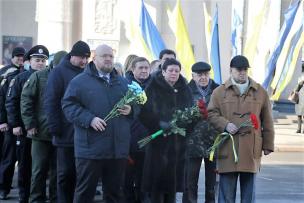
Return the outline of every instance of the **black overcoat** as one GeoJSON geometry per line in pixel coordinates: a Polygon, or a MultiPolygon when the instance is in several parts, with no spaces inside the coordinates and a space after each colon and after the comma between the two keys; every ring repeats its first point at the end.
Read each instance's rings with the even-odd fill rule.
{"type": "MultiPolygon", "coordinates": [[[[157,191],[162,192],[182,192],[184,184],[184,173],[185,157],[186,139],[180,135],[170,135],[166,137],[160,136],[146,146],[146,152],[143,175],[142,186],[142,191],[153,192],[157,191]]],[[[151,134],[160,129],[159,122],[162,121],[170,121],[175,110],[192,106],[192,95],[185,79],[181,75],[175,85],[172,87],[166,82],[160,71],[152,79],[146,90],[148,101],[143,107],[139,116],[140,119],[147,128],[151,134]]]]}

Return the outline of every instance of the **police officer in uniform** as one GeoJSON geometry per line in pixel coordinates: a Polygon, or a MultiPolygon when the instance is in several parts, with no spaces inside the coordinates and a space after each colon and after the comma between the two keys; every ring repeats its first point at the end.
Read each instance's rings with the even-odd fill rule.
{"type": "Polygon", "coordinates": [[[26,131],[24,125],[22,121],[20,109],[20,100],[22,89],[26,81],[27,81],[31,74],[38,70],[41,70],[46,67],[46,61],[49,57],[49,53],[46,47],[42,45],[36,45],[29,50],[25,56],[25,60],[30,60],[30,68],[29,70],[17,75],[10,83],[6,98],[6,108],[7,112],[8,124],[13,130],[13,135],[17,137],[16,147],[17,151],[16,151],[18,162],[18,176],[19,198],[19,203],[27,203],[29,198],[30,191],[31,165],[31,140],[26,137],[26,132],[28,136],[34,135],[37,131],[37,129],[33,128],[26,131]]]}
{"type": "Polygon", "coordinates": [[[13,49],[11,63],[0,70],[0,79],[1,83],[0,88],[0,161],[1,159],[0,166],[0,199],[5,199],[10,191],[11,187],[12,180],[14,172],[14,168],[16,160],[15,145],[16,139],[12,136],[12,132],[8,125],[7,120],[7,115],[5,107],[6,94],[9,86],[10,81],[18,74],[23,71],[23,66],[25,51],[24,47],[17,47],[13,49]]]}

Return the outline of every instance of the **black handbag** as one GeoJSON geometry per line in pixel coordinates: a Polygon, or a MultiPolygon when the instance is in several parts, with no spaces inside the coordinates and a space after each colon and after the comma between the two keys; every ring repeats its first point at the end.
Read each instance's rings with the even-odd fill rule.
{"type": "Polygon", "coordinates": [[[299,93],[293,90],[290,94],[288,98],[288,100],[289,100],[294,103],[298,104],[299,102],[299,93]]]}

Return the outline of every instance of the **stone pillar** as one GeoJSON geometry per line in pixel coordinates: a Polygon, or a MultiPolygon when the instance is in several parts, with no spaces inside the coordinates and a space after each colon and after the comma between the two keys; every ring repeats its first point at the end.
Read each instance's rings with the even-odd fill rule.
{"type": "Polygon", "coordinates": [[[91,50],[95,50],[97,46],[104,43],[109,45],[113,47],[117,52],[119,47],[120,33],[120,26],[119,22],[117,4],[117,0],[97,0],[85,1],[83,0],[82,25],[82,39],[88,43],[91,49],[91,50]]]}
{"type": "Polygon", "coordinates": [[[71,46],[71,26],[72,22],[71,18],[72,10],[72,0],[55,0],[49,1],[41,0],[37,0],[36,13],[36,20],[38,23],[38,38],[37,43],[44,45],[49,49],[50,53],[53,53],[60,50],[64,50],[68,51],[71,46]]]}

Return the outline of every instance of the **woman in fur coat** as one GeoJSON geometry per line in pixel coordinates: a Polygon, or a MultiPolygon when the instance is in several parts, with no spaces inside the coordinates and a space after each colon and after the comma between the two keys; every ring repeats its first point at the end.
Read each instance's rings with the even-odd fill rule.
{"type": "MultiPolygon", "coordinates": [[[[184,180],[184,174],[185,154],[186,142],[185,137],[178,135],[169,135],[167,136],[160,136],[158,137],[146,146],[146,152],[143,175],[142,186],[142,191],[151,193],[151,203],[175,203],[176,192],[183,192],[184,180]]],[[[170,129],[169,121],[170,121],[175,110],[179,109],[183,110],[184,108],[192,106],[192,95],[185,78],[180,73],[181,69],[181,65],[176,59],[169,59],[162,65],[162,71],[158,72],[152,79],[150,85],[145,89],[148,99],[147,103],[143,107],[139,117],[142,122],[152,134],[162,128],[165,132],[170,129]]]]}

